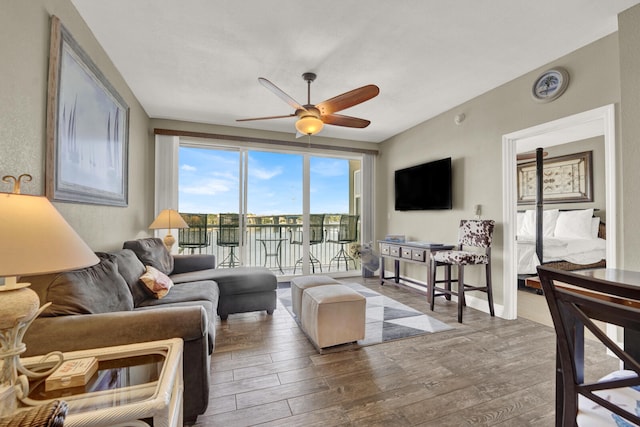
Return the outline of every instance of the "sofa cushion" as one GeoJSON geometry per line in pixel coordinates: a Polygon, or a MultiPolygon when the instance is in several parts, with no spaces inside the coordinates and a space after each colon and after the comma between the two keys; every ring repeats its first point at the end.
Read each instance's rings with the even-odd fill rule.
{"type": "Polygon", "coordinates": [[[179,303],[189,303],[194,304],[203,301],[207,301],[213,304],[213,307],[208,306],[207,314],[214,312],[218,302],[219,292],[217,284],[212,281],[200,281],[181,284],[175,284],[167,295],[161,299],[149,299],[143,302],[141,307],[160,306],[179,303]]]}
{"type": "Polygon", "coordinates": [[[173,258],[164,245],[161,239],[157,238],[146,238],[130,241],[126,241],[123,245],[123,249],[129,249],[133,251],[141,262],[146,266],[150,265],[157,269],[165,274],[170,275],[174,267],[174,262],[173,258]]]}
{"type": "Polygon", "coordinates": [[[267,291],[275,291],[277,287],[277,279],[274,273],[268,269],[263,267],[239,267],[235,268],[231,268],[200,270],[187,273],[175,274],[170,276],[172,280],[175,284],[197,280],[213,280],[218,284],[219,290],[221,295],[227,295],[248,294],[267,291]]]}
{"type": "MultiPolygon", "coordinates": [[[[146,290],[143,284],[140,283],[139,279],[146,271],[145,266],[137,257],[133,251],[129,249],[123,249],[118,251],[110,252],[108,253],[116,257],[118,270],[125,280],[133,297],[134,307],[138,307],[143,301],[150,298],[149,294],[146,290]]],[[[99,251],[97,254],[101,254],[99,251]]]]}
{"type": "Polygon", "coordinates": [[[32,289],[38,293],[42,304],[49,302],[53,303],[40,316],[45,317],[79,314],[92,314],[122,311],[129,311],[133,309],[133,299],[127,284],[118,271],[115,256],[103,253],[97,253],[100,262],[93,266],[78,270],[39,276],[32,276],[26,280],[32,283],[32,289]]]}
{"type": "Polygon", "coordinates": [[[146,266],[146,271],[140,278],[140,280],[145,286],[152,296],[158,299],[165,297],[173,286],[173,283],[169,277],[152,266],[146,266]]]}

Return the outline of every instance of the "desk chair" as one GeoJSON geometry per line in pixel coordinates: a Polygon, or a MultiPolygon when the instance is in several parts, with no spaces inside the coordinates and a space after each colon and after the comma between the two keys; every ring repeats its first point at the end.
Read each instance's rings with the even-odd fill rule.
{"type": "Polygon", "coordinates": [[[207,214],[181,213],[180,214],[190,228],[184,229],[179,229],[179,233],[178,244],[181,249],[189,249],[192,255],[197,248],[200,254],[202,249],[209,246],[207,223],[207,214]]]}
{"type": "Polygon", "coordinates": [[[340,261],[344,261],[346,270],[349,270],[348,263],[349,261],[353,262],[354,269],[356,269],[356,260],[347,253],[344,248],[346,244],[349,244],[357,241],[358,237],[358,233],[359,215],[339,215],[339,223],[337,236],[333,239],[328,239],[327,243],[336,243],[340,245],[340,249],[333,258],[329,261],[329,271],[331,268],[331,263],[335,261],[339,270],[340,261]]]}
{"type": "Polygon", "coordinates": [[[229,247],[229,253],[218,265],[218,267],[227,267],[232,268],[240,264],[239,260],[235,253],[235,248],[239,247],[240,228],[239,227],[239,214],[235,213],[219,213],[219,220],[217,238],[217,245],[221,247],[229,247]]]}
{"type": "Polygon", "coordinates": [[[491,276],[491,252],[492,236],[495,223],[493,220],[460,220],[458,244],[456,249],[439,251],[432,254],[431,265],[431,276],[429,281],[428,292],[430,300],[430,310],[434,311],[434,301],[436,296],[444,296],[449,300],[453,294],[458,297],[458,322],[462,324],[463,308],[465,304],[465,291],[482,291],[487,293],[490,315],[494,316],[491,276]],[[485,265],[485,286],[468,285],[464,280],[464,268],[468,265],[485,265]],[[441,266],[446,267],[444,280],[436,280],[436,269],[441,266]],[[454,281],[451,277],[451,265],[456,265],[458,269],[458,277],[454,281]],[[452,291],[451,282],[457,282],[457,291],[452,291]],[[445,287],[438,287],[437,283],[444,283],[445,287]]]}
{"type": "MultiPolygon", "coordinates": [[[[322,266],[320,261],[311,252],[311,246],[318,245],[324,241],[324,222],[325,214],[311,214],[309,227],[310,235],[309,242],[310,246],[309,257],[313,273],[315,273],[315,266],[317,265],[322,273],[322,266]]],[[[295,245],[303,245],[303,235],[301,231],[291,231],[290,238],[290,244],[295,245]]],[[[302,263],[303,257],[300,257],[296,262],[294,266],[294,275],[296,272],[297,266],[302,263]]]]}
{"type": "Polygon", "coordinates": [[[569,426],[615,426],[640,425],[640,361],[630,353],[631,347],[626,338],[624,351],[592,321],[596,320],[623,327],[626,335],[640,331],[640,286],[613,282],[581,274],[539,266],[537,270],[556,331],[558,367],[556,371],[556,425],[569,426]],[[611,352],[623,362],[626,370],[616,371],[595,382],[585,381],[584,331],[585,327],[611,352]]]}

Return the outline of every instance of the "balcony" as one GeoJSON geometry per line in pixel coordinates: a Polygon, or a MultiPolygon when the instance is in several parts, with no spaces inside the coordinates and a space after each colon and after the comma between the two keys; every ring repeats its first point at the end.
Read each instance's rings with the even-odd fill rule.
{"type": "MultiPolygon", "coordinates": [[[[238,229],[233,223],[220,225],[221,214],[204,214],[180,213],[189,225],[189,229],[179,230],[178,243],[179,253],[184,254],[195,253],[216,255],[217,268],[236,267],[240,265],[240,259],[244,258],[243,266],[265,266],[277,275],[286,276],[302,273],[302,245],[291,242],[302,240],[302,215],[271,215],[265,216],[247,215],[247,222],[244,237],[245,247],[241,248],[227,242],[239,239],[236,234],[238,229]],[[242,250],[243,257],[239,256],[242,250]]],[[[323,225],[324,237],[321,242],[310,246],[310,251],[314,262],[309,266],[315,268],[315,273],[347,271],[344,258],[341,258],[339,264],[335,259],[331,261],[341,249],[341,244],[329,242],[338,238],[340,214],[325,214],[323,225]]],[[[349,259],[348,264],[348,271],[357,271],[361,268],[359,259],[355,259],[355,264],[349,259]]],[[[351,244],[344,244],[344,250],[348,255],[351,244]]]]}

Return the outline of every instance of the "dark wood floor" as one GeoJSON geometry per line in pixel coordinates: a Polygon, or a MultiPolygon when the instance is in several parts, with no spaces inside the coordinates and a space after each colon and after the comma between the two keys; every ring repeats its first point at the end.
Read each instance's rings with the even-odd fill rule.
{"type": "MultiPolygon", "coordinates": [[[[507,321],[466,307],[463,324],[456,323],[456,305],[441,298],[436,304],[436,312],[430,312],[425,297],[394,286],[379,286],[377,280],[353,279],[452,326],[453,330],[346,351],[319,355],[281,305],[272,317],[262,313],[230,315],[228,321],[218,323],[216,347],[212,363],[211,393],[208,411],[199,417],[196,426],[413,426],[553,426],[555,349],[553,329],[525,319],[507,321]]],[[[599,376],[617,367],[616,362],[598,349],[587,360],[598,368],[588,375],[599,376]]]]}

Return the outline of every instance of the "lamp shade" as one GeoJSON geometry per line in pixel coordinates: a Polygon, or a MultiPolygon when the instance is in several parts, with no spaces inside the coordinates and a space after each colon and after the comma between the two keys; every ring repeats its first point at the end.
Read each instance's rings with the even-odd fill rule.
{"type": "Polygon", "coordinates": [[[305,116],[296,121],[295,126],[298,131],[303,134],[309,135],[313,135],[318,133],[323,129],[324,123],[319,119],[315,117],[311,116],[305,116]]]}
{"type": "Polygon", "coordinates": [[[181,216],[176,210],[170,209],[164,209],[160,213],[152,223],[149,227],[149,229],[178,229],[189,228],[187,224],[181,216]]]}
{"type": "Polygon", "coordinates": [[[83,268],[96,264],[99,260],[95,254],[77,234],[50,202],[46,197],[8,193],[0,193],[0,277],[40,274],[83,268]]]}

